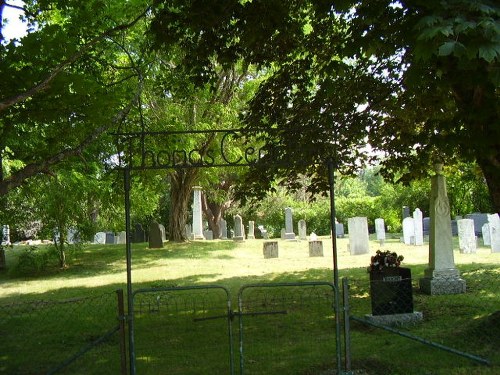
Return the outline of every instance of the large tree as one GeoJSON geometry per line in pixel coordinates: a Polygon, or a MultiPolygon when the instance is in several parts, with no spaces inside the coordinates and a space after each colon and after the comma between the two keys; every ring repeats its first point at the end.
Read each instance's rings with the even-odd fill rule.
{"type": "Polygon", "coordinates": [[[324,192],[327,174],[320,169],[329,158],[345,173],[353,172],[360,157],[366,155],[361,146],[368,141],[377,150],[385,153],[382,172],[387,176],[409,179],[426,174],[431,164],[441,160],[452,164],[458,159],[477,161],[485,177],[496,211],[500,210],[499,80],[500,50],[499,5],[492,1],[451,0],[438,2],[381,0],[375,1],[239,1],[209,2],[160,0],[153,31],[166,42],[182,39],[187,58],[183,66],[197,82],[210,81],[214,76],[210,68],[214,60],[223,65],[241,58],[266,68],[270,75],[252,101],[246,120],[250,127],[262,129],[264,137],[269,140],[267,166],[258,167],[245,187],[257,194],[271,187],[271,180],[278,177],[292,188],[299,172],[313,176],[311,189],[324,192]],[[288,167],[278,166],[276,161],[287,163],[288,167]]]}

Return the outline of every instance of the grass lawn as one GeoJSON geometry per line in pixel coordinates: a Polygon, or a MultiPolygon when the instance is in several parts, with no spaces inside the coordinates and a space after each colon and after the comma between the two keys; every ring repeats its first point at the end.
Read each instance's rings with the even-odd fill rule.
{"type": "MultiPolygon", "coordinates": [[[[360,324],[352,324],[352,352],[353,368],[360,374],[498,374],[500,369],[498,319],[500,307],[500,254],[493,254],[486,247],[479,247],[476,254],[462,254],[454,252],[455,262],[467,284],[467,294],[451,296],[429,296],[420,294],[417,287],[414,291],[415,309],[424,313],[424,322],[414,327],[404,328],[411,334],[493,360],[494,367],[487,367],[438,349],[428,347],[409,339],[360,324]]],[[[135,288],[162,288],[214,284],[227,288],[233,297],[233,310],[236,309],[236,296],[240,287],[248,283],[333,281],[333,261],[331,239],[322,237],[325,257],[309,257],[307,241],[292,242],[279,240],[279,258],[264,259],[262,253],[263,240],[234,241],[200,241],[180,244],[166,243],[163,249],[148,249],[146,244],[132,244],[132,280],[135,288]]],[[[111,295],[118,288],[126,289],[125,245],[85,245],[68,253],[69,267],[63,271],[49,265],[35,274],[21,275],[12,271],[19,255],[26,251],[21,247],[6,250],[8,270],[0,273],[0,307],[27,301],[67,300],[81,297],[97,299],[97,307],[90,307],[85,320],[80,312],[66,324],[60,321],[54,328],[53,343],[44,345],[61,346],[67,354],[78,348],[68,347],[69,339],[64,340],[64,333],[76,325],[90,331],[95,322],[91,317],[95,313],[113,316],[115,308],[99,310],[102,295],[111,295]]],[[[295,290],[286,309],[291,312],[285,316],[279,312],[260,321],[244,317],[249,359],[245,357],[245,374],[265,374],[264,369],[275,366],[269,373],[332,374],[332,363],[314,347],[334,346],[333,337],[321,334],[333,322],[331,314],[323,314],[325,327],[320,325],[321,317],[311,317],[322,308],[295,290]],[[306,352],[314,352],[313,363],[300,363],[306,352]],[[262,326],[272,337],[262,338],[258,326],[262,326]],[[291,329],[296,323],[297,318],[304,332],[291,329]],[[292,354],[280,353],[287,348],[292,354]]],[[[165,344],[181,363],[178,369],[169,368],[168,373],[186,374],[190,364],[206,356],[206,363],[225,362],[227,356],[217,354],[224,340],[225,325],[217,330],[223,335],[206,338],[206,331],[177,323],[164,324],[171,315],[166,313],[161,317],[144,314],[137,317],[137,324],[152,327],[147,335],[165,344]],[[215,347],[214,353],[207,352],[206,347],[215,347]],[[183,342],[170,342],[182,337],[183,342]]],[[[362,316],[370,312],[368,266],[370,256],[382,247],[373,239],[369,254],[352,256],[348,253],[348,239],[337,239],[339,277],[348,277],[351,284],[351,315],[362,316]]],[[[395,251],[405,257],[402,265],[411,268],[415,287],[427,264],[429,246],[405,246],[399,242],[399,235],[385,243],[381,249],[395,251]]],[[[155,353],[155,342],[148,342],[136,360],[143,373],[159,373],[161,352],[155,353]]],[[[107,365],[111,373],[117,373],[102,357],[115,356],[115,349],[109,346],[92,362],[100,369],[107,365]]],[[[2,360],[12,361],[19,346],[0,351],[0,373],[9,373],[13,367],[2,366],[2,360]]],[[[224,297],[214,293],[195,300],[223,301],[224,297]]],[[[46,319],[33,320],[28,326],[47,327],[46,319]]],[[[222,322],[206,322],[195,326],[211,329],[222,322]]],[[[172,296],[166,292],[155,296],[156,300],[166,300],[172,296]]],[[[233,324],[235,348],[238,349],[237,324],[233,324]]],[[[200,373],[217,374],[217,370],[209,366],[200,373]]],[[[205,307],[205,315],[217,312],[205,307]]],[[[280,290],[279,297],[283,299],[287,292],[280,290]]],[[[74,367],[66,373],[80,373],[74,367]]],[[[91,368],[82,369],[83,373],[92,373],[91,368]]],[[[9,310],[1,309],[0,314],[10,314],[9,310]]],[[[10,323],[23,314],[15,314],[10,323]]],[[[143,342],[138,331],[138,345],[143,342]]],[[[327,357],[334,357],[334,347],[327,357]]],[[[0,333],[9,327],[2,327],[0,320],[0,333]]]]}

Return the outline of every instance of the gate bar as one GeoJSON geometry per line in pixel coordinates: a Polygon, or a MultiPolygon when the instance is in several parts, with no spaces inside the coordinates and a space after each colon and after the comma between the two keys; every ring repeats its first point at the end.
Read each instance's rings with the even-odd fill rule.
{"type": "Polygon", "coordinates": [[[454,354],[467,358],[480,363],[484,365],[490,366],[491,362],[488,360],[481,357],[457,350],[443,345],[438,343],[415,336],[395,329],[390,327],[372,322],[365,319],[354,316],[350,316],[350,319],[360,322],[364,324],[368,325],[388,331],[399,335],[419,342],[423,344],[447,351],[454,354]]]}

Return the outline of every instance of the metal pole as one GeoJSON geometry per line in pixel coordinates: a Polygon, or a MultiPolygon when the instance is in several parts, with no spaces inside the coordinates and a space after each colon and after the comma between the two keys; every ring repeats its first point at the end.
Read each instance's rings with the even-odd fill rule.
{"type": "Polygon", "coordinates": [[[347,278],[342,279],[343,294],[344,316],[344,341],[345,349],[344,347],[345,355],[345,369],[348,374],[351,370],[351,363],[350,340],[350,317],[349,294],[349,283],[347,278]]]}
{"type": "Polygon", "coordinates": [[[341,331],[340,327],[341,323],[340,318],[339,289],[339,283],[338,268],[337,255],[336,232],[336,217],[335,210],[334,187],[334,171],[333,158],[328,158],[328,168],[330,195],[330,216],[332,239],[333,263],[334,288],[335,298],[334,304],[335,312],[336,340],[336,351],[337,373],[342,374],[342,358],[341,335],[341,331]]]}
{"type": "Polygon", "coordinates": [[[127,370],[126,347],[126,337],[125,324],[124,301],[124,296],[123,289],[116,290],[117,296],[118,309],[119,329],[120,354],[120,359],[121,375],[127,375],[127,370]]]}
{"type": "Polygon", "coordinates": [[[132,284],[131,265],[132,256],[131,252],[130,211],[130,169],[126,168],[124,171],[125,209],[126,242],[126,255],[127,277],[127,302],[128,316],[129,340],[129,350],[130,372],[131,375],[135,375],[135,357],[134,334],[134,321],[132,284]]]}

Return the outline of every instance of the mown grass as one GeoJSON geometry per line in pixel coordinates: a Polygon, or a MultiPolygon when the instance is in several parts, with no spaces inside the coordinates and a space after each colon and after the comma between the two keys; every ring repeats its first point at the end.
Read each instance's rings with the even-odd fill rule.
{"type": "MultiPolygon", "coordinates": [[[[354,323],[351,331],[353,368],[360,374],[479,374],[492,375],[499,372],[499,333],[498,311],[500,307],[500,256],[480,247],[477,254],[461,254],[455,251],[456,264],[467,283],[467,294],[451,296],[427,296],[419,292],[416,280],[423,275],[427,260],[427,246],[404,246],[395,238],[385,242],[383,247],[405,255],[404,265],[411,268],[415,286],[414,293],[415,309],[424,313],[424,322],[403,329],[414,335],[490,359],[494,366],[489,367],[381,330],[354,323]]],[[[44,315],[33,316],[34,306],[23,312],[16,311],[14,307],[0,309],[0,315],[9,317],[7,326],[0,321],[0,332],[3,336],[0,353],[0,373],[43,373],[37,363],[46,363],[48,356],[52,357],[51,367],[78,349],[83,343],[71,337],[85,331],[83,342],[88,343],[116,324],[114,289],[126,289],[125,245],[86,245],[68,251],[69,268],[62,270],[50,262],[32,272],[16,269],[19,256],[25,250],[19,247],[7,250],[8,270],[0,273],[0,306],[18,306],[22,301],[29,307],[35,301],[63,301],[80,297],[92,299],[69,311],[60,308],[72,304],[46,305],[44,315]],[[41,339],[47,330],[52,331],[46,342],[41,339]]],[[[262,259],[262,240],[239,243],[228,241],[201,241],[179,244],[167,243],[164,249],[148,249],[145,244],[134,244],[132,250],[132,279],[135,291],[141,288],[166,288],[195,285],[221,285],[230,290],[234,310],[238,291],[245,284],[267,282],[333,281],[333,257],[331,253],[331,240],[324,238],[325,257],[309,258],[306,242],[279,242],[280,255],[279,259],[262,259]]],[[[325,322],[329,327],[314,327],[310,321],[321,321],[320,316],[312,317],[320,309],[311,304],[309,309],[287,306],[288,313],[244,319],[246,344],[245,373],[332,374],[335,367],[334,329],[332,315],[325,322]]],[[[163,314],[145,312],[137,317],[138,368],[144,373],[214,374],[226,373],[228,358],[226,341],[227,327],[220,321],[204,321],[193,324],[192,311],[185,309],[163,314]]],[[[370,312],[369,283],[366,271],[370,255],[351,256],[347,250],[347,239],[339,239],[337,243],[340,277],[349,277],[352,315],[361,316],[370,312]]],[[[67,369],[67,373],[119,373],[117,336],[89,354],[67,369]]],[[[223,314],[226,305],[219,297],[207,297],[214,303],[203,314],[223,314]]],[[[238,352],[238,323],[234,319],[234,346],[238,352]]],[[[375,241],[371,241],[372,254],[381,246],[375,241]]],[[[237,354],[235,366],[238,371],[239,362],[237,354]]],[[[199,299],[192,294],[187,300],[199,299]]],[[[279,297],[286,293],[278,290],[279,297]]]]}

